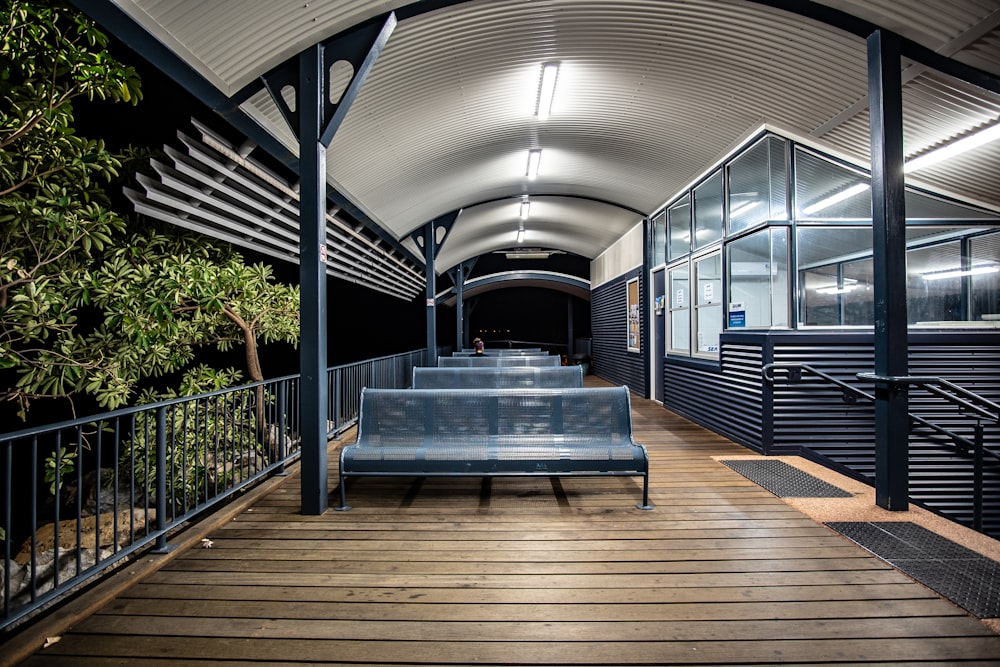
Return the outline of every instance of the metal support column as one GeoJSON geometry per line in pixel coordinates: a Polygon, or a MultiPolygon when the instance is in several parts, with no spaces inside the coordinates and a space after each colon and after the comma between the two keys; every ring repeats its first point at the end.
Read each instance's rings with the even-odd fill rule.
{"type": "Polygon", "coordinates": [[[873,209],[874,345],[876,492],[876,503],[885,509],[903,511],[908,509],[908,448],[909,428],[907,384],[893,379],[906,377],[908,369],[905,221],[900,41],[897,35],[877,29],[867,39],[870,112],[872,195],[873,209]]]}
{"type": "Polygon", "coordinates": [[[308,515],[323,514],[328,507],[327,463],[328,423],[327,333],[327,179],[326,150],[397,23],[396,15],[391,13],[359,26],[356,30],[323,43],[314,44],[262,77],[263,83],[290,127],[298,132],[299,160],[300,348],[301,488],[301,512],[308,515]],[[336,103],[330,100],[330,65],[341,60],[348,62],[354,68],[354,75],[336,103]],[[293,109],[281,93],[288,86],[294,87],[297,96],[293,109]]]}
{"type": "Polygon", "coordinates": [[[436,274],[434,265],[436,252],[435,233],[435,220],[425,224],[424,234],[425,269],[426,287],[426,330],[427,350],[426,365],[432,367],[437,365],[436,311],[436,274]]]}
{"type": "Polygon", "coordinates": [[[453,273],[453,280],[455,285],[456,299],[456,330],[455,347],[456,351],[460,351],[463,347],[463,333],[465,328],[464,317],[464,296],[463,294],[466,275],[464,262],[461,262],[453,273]]]}
{"type": "Polygon", "coordinates": [[[326,277],[326,148],[321,142],[324,81],[322,47],[317,44],[300,54],[300,74],[298,92],[300,159],[300,342],[302,458],[301,504],[303,514],[316,515],[324,513],[328,507],[327,466],[327,414],[328,392],[326,373],[327,360],[326,313],[327,300],[326,277]]]}

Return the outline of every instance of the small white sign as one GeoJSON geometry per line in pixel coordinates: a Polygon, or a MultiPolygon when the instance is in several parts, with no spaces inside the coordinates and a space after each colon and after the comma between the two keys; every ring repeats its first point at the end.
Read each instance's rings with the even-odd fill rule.
{"type": "Polygon", "coordinates": [[[426,301],[426,306],[431,307],[435,306],[435,300],[432,298],[427,298],[426,301]]]}
{"type": "Polygon", "coordinates": [[[707,302],[711,302],[713,298],[714,292],[714,284],[711,282],[706,282],[703,288],[704,298],[707,302]]]}
{"type": "Polygon", "coordinates": [[[675,305],[679,306],[683,306],[685,302],[684,293],[684,289],[677,289],[675,293],[675,305]]]}

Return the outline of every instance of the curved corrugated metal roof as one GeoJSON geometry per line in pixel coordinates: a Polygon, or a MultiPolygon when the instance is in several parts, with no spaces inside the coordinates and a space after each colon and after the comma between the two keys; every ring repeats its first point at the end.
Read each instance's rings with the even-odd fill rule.
{"type": "MultiPolygon", "coordinates": [[[[516,204],[524,195],[553,205],[549,215],[529,218],[524,229],[546,245],[592,258],[688,184],[762,123],[807,138],[862,163],[868,159],[866,42],[856,34],[767,4],[742,0],[484,0],[425,3],[297,0],[110,0],[80,5],[112,5],[226,96],[255,85],[261,76],[307,46],[390,10],[401,9],[401,19],[328,150],[328,181],[352,204],[398,241],[441,214],[463,210],[439,255],[439,271],[484,252],[509,247],[517,227],[516,204]],[[541,63],[561,63],[556,102],[550,119],[541,122],[533,113],[541,63]],[[529,182],[524,172],[528,149],[543,149],[539,178],[529,182]]],[[[828,0],[801,5],[825,6],[887,28],[931,50],[1000,75],[1000,1],[828,0]]],[[[1000,97],[918,66],[904,73],[906,151],[914,154],[1000,118],[1000,97]]],[[[994,145],[919,174],[919,184],[1000,208],[1000,179],[981,177],[1000,167],[1000,146],[994,145]]],[[[253,95],[242,107],[291,151],[295,139],[266,93],[253,95]]]]}

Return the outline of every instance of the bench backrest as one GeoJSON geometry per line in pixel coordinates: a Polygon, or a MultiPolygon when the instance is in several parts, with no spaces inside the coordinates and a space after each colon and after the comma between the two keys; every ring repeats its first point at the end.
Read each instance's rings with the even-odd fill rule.
{"type": "Polygon", "coordinates": [[[443,356],[438,358],[438,366],[447,368],[460,367],[495,367],[518,366],[545,367],[561,365],[561,358],[556,355],[514,355],[492,356],[487,355],[483,356],[469,356],[447,357],[443,356]]]}
{"type": "MultiPolygon", "coordinates": [[[[540,348],[490,348],[489,355],[493,356],[522,355],[536,356],[548,354],[540,348]]],[[[470,356],[475,354],[475,349],[463,349],[459,351],[453,351],[451,356],[470,356]]]]}
{"type": "Polygon", "coordinates": [[[445,389],[458,388],[469,389],[492,388],[578,388],[583,386],[583,366],[562,366],[558,367],[486,367],[482,368],[470,367],[413,367],[412,387],[416,389],[445,389]]]}
{"type": "Polygon", "coordinates": [[[623,386],[561,389],[485,389],[476,391],[444,389],[388,389],[366,388],[362,389],[357,444],[377,446],[468,446],[490,442],[532,443],[551,444],[553,436],[562,436],[577,444],[592,442],[597,445],[633,445],[629,391],[623,386]]]}

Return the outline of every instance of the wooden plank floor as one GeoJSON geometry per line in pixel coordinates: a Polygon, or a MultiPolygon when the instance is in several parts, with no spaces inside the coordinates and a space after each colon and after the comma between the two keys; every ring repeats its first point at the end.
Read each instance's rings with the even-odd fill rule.
{"type": "Polygon", "coordinates": [[[653,404],[633,396],[634,432],[650,450],[653,512],[634,509],[641,496],[641,481],[625,478],[567,479],[366,479],[350,482],[348,498],[354,510],[301,517],[297,476],[211,534],[212,547],[188,549],[22,663],[34,666],[391,664],[396,665],[914,665],[1000,665],[1000,636],[966,613],[711,458],[748,451],[653,404]]]}

